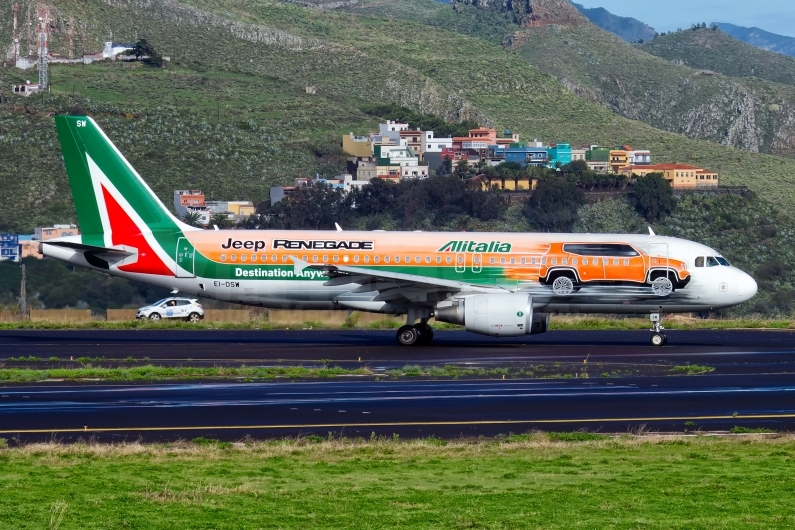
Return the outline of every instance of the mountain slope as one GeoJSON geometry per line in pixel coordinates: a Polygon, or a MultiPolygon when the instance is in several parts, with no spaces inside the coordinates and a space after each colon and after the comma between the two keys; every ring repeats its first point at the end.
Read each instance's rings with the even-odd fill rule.
{"type": "Polygon", "coordinates": [[[754,27],[749,28],[726,23],[717,23],[720,29],[736,38],[754,46],[767,50],[795,57],[795,38],[776,34],[754,27]]]}
{"type": "MultiPolygon", "coordinates": [[[[468,118],[550,142],[615,144],[630,143],[653,149],[656,160],[698,163],[720,171],[725,184],[748,185],[762,196],[787,209],[795,203],[795,161],[732,149],[704,141],[696,141],[617,116],[602,106],[577,96],[517,54],[484,40],[405,20],[377,18],[265,0],[192,0],[190,4],[167,0],[150,0],[144,5],[136,0],[60,0],[59,9],[62,19],[73,17],[88,30],[78,37],[95,47],[112,29],[116,41],[144,37],[176,60],[169,70],[118,64],[53,67],[53,92],[0,107],[0,183],[6,193],[0,195],[0,228],[31,229],[33,225],[75,219],[50,115],[81,105],[94,116],[164,201],[170,205],[174,188],[199,187],[217,198],[264,200],[270,186],[335,166],[340,134],[368,131],[377,121],[358,110],[366,104],[392,102],[452,119],[468,118]],[[305,86],[316,86],[317,95],[306,94],[305,86]]],[[[0,81],[4,87],[30,74],[11,69],[0,69],[0,81]]],[[[408,0],[433,12],[433,0],[408,0]]],[[[55,35],[54,46],[63,46],[64,40],[55,35]]]]}
{"type": "Polygon", "coordinates": [[[580,4],[572,2],[579,12],[600,28],[616,35],[628,42],[636,42],[642,40],[646,41],[654,38],[656,32],[652,27],[634,18],[618,16],[601,7],[595,8],[587,8],[580,4]]]}
{"type": "Polygon", "coordinates": [[[758,48],[733,37],[720,30],[714,31],[710,29],[691,29],[663,35],[640,45],[640,49],[648,53],[682,65],[701,70],[710,70],[732,77],[749,77],[753,76],[775,82],[795,85],[795,58],[758,48]]]}

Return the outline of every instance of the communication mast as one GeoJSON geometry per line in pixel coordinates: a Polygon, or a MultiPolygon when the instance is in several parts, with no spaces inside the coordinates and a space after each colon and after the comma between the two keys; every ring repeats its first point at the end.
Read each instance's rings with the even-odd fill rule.
{"type": "Polygon", "coordinates": [[[44,92],[48,87],[48,47],[49,25],[49,9],[46,7],[40,7],[38,10],[39,36],[38,57],[39,77],[39,90],[44,92]]]}
{"type": "Polygon", "coordinates": [[[19,56],[19,41],[17,32],[18,18],[18,13],[19,7],[17,3],[14,3],[13,8],[13,59],[15,64],[19,56]]]}

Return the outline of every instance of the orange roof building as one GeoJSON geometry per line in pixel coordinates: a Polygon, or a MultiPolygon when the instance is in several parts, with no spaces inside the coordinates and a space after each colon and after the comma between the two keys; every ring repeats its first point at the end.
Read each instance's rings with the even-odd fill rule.
{"type": "Polygon", "coordinates": [[[719,186],[719,175],[717,172],[690,165],[682,164],[657,164],[655,165],[649,165],[629,166],[621,169],[619,173],[629,176],[643,177],[652,173],[661,173],[674,189],[689,189],[715,187],[719,186]]]}

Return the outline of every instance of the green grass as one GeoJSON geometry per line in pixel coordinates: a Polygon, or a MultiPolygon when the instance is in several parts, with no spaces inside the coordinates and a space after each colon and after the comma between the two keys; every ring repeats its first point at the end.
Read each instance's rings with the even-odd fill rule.
{"type": "Polygon", "coordinates": [[[785,528],[795,525],[795,477],[795,441],[787,436],[768,439],[753,435],[736,439],[659,437],[637,438],[628,436],[576,442],[554,441],[542,434],[473,443],[440,441],[434,438],[405,442],[387,438],[327,441],[325,432],[294,440],[229,444],[203,438],[196,442],[154,445],[35,444],[0,452],[0,516],[8,528],[30,529],[47,527],[54,504],[66,505],[61,529],[138,528],[156,529],[323,528],[647,528],[652,529],[785,528]]]}
{"type": "Polygon", "coordinates": [[[679,365],[681,366],[676,366],[671,369],[671,372],[676,373],[681,373],[689,375],[703,374],[715,371],[715,367],[700,365],[679,365]]]}

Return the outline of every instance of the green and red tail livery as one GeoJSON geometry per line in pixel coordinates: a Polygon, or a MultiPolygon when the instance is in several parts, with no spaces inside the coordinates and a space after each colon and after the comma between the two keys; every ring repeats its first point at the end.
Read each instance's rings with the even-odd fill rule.
{"type": "Polygon", "coordinates": [[[99,247],[131,247],[137,249],[138,262],[120,267],[122,271],[160,275],[174,275],[173,254],[178,238],[195,229],[181,222],[171,214],[90,116],[55,116],[56,125],[82,234],[82,243],[99,247]]]}

